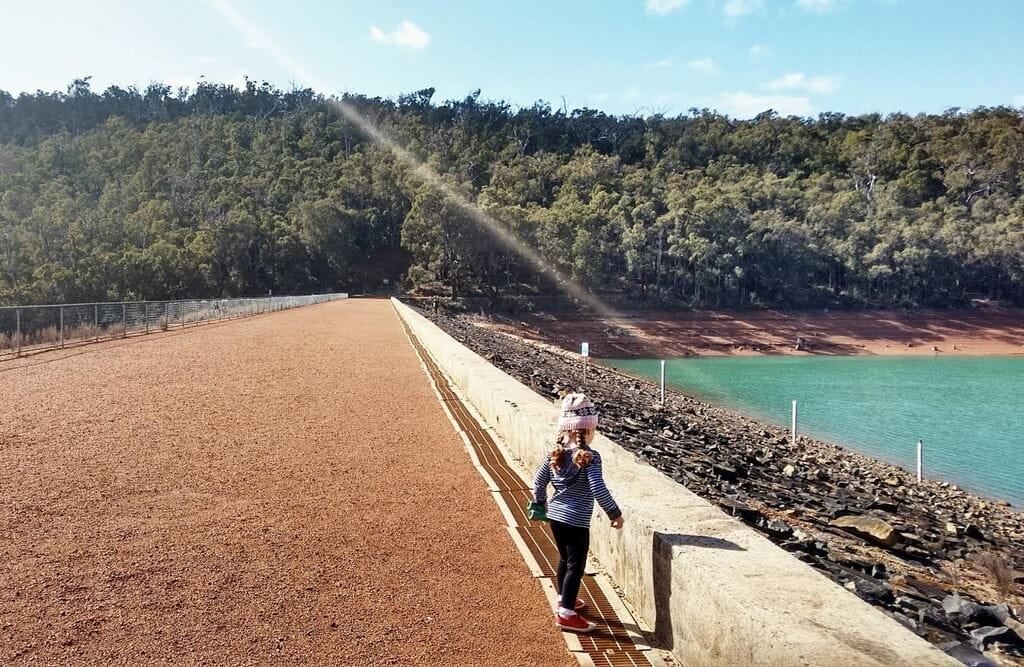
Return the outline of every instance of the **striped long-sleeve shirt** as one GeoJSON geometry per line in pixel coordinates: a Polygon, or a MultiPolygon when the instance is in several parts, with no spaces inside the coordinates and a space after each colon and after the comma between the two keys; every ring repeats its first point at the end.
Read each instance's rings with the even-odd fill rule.
{"type": "Polygon", "coordinates": [[[603,478],[601,457],[597,451],[591,450],[593,457],[591,463],[585,466],[582,470],[571,461],[576,448],[566,449],[568,455],[564,457],[566,463],[560,472],[553,471],[549,460],[545,460],[537,470],[534,479],[534,500],[545,506],[548,518],[563,523],[578,527],[589,528],[594,506],[595,499],[610,519],[614,520],[622,514],[605,484],[603,478]],[[554,493],[550,500],[547,499],[547,487],[549,483],[554,486],[554,493]]]}

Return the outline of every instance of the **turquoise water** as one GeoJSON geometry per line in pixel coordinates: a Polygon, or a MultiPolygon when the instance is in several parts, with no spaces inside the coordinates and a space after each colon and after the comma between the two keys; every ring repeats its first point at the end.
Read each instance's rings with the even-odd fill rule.
{"type": "MultiPolygon", "coordinates": [[[[799,402],[800,433],[836,443],[914,471],[916,465],[916,442],[923,438],[925,477],[949,481],[986,496],[1005,499],[1020,507],[1024,499],[1024,357],[745,357],[679,359],[666,361],[666,381],[691,395],[789,428],[792,399],[799,402]]],[[[658,360],[604,360],[611,365],[632,373],[658,379],[658,360]]]]}

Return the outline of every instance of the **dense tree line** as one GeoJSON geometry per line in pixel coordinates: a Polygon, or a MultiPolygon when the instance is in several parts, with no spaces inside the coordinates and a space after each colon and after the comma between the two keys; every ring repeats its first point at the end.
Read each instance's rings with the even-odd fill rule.
{"type": "MultiPolygon", "coordinates": [[[[594,291],[662,304],[727,306],[851,304],[913,306],[957,306],[976,296],[1024,305],[1024,114],[1006,106],[928,115],[782,117],[770,112],[744,122],[702,109],[675,117],[610,116],[596,110],[555,110],[543,103],[519,110],[478,96],[436,104],[431,88],[390,100],[349,95],[344,101],[437,171],[458,192],[520,238],[549,264],[594,291]]],[[[0,304],[377,289],[387,280],[414,290],[497,297],[557,292],[552,279],[480,228],[475,220],[339,114],[328,99],[310,90],[283,91],[249,80],[244,88],[202,82],[194,91],[153,84],[143,90],[112,87],[99,95],[83,78],[62,93],[0,94],[0,304]]]]}

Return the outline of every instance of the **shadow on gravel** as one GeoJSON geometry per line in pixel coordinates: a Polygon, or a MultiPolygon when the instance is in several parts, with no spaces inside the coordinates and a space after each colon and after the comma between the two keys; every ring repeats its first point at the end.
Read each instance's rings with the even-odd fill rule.
{"type": "Polygon", "coordinates": [[[674,547],[689,547],[718,549],[732,551],[746,551],[746,549],[728,540],[707,536],[663,533],[655,531],[653,535],[653,587],[656,615],[653,635],[660,648],[671,651],[674,645],[674,629],[671,610],[672,568],[672,551],[674,547]]]}

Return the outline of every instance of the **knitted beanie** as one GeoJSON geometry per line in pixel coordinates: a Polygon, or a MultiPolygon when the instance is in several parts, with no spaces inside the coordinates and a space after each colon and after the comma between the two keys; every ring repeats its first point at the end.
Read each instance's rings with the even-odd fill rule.
{"type": "Polygon", "coordinates": [[[583,429],[595,429],[598,424],[598,413],[597,409],[588,397],[581,393],[570,393],[563,398],[562,405],[562,413],[558,422],[559,431],[583,429]]]}

